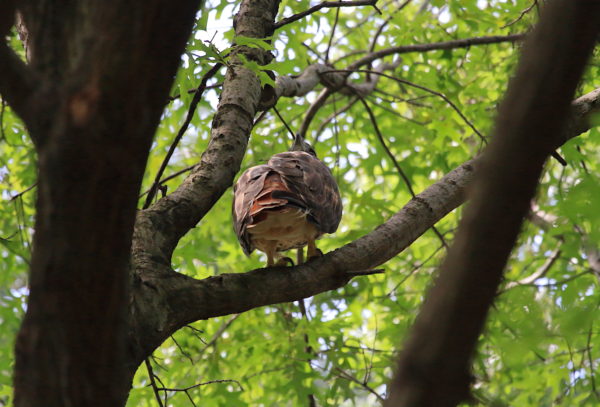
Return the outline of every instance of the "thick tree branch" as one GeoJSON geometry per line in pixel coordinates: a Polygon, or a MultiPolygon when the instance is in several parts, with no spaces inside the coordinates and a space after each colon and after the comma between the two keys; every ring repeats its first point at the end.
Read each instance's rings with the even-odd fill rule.
{"type": "MultiPolygon", "coordinates": [[[[148,216],[138,216],[136,227],[138,238],[134,239],[133,262],[135,267],[134,312],[135,320],[132,338],[138,344],[137,357],[140,361],[173,332],[191,321],[242,312],[260,306],[297,300],[342,286],[353,276],[352,272],[371,269],[397,255],[445,215],[465,201],[465,189],[472,180],[476,161],[472,160],[463,164],[418,195],[387,222],[369,234],[319,259],[302,266],[291,268],[257,270],[242,274],[234,274],[196,280],[174,272],[164,260],[161,236],[148,216]],[[149,244],[141,246],[136,243],[147,239],[149,244]]],[[[593,107],[600,105],[600,88],[575,100],[572,104],[572,125],[562,139],[568,140],[590,129],[590,117],[595,111],[593,107]]],[[[558,148],[562,141],[558,141],[552,148],[558,148]]]]}
{"type": "MultiPolygon", "coordinates": [[[[355,276],[354,272],[368,270],[387,261],[398,254],[448,213],[463,203],[466,197],[465,191],[471,182],[478,160],[471,160],[461,165],[411,200],[408,204],[377,229],[353,242],[304,265],[291,268],[261,269],[239,274],[228,274],[201,280],[196,280],[173,271],[168,264],[160,262],[161,257],[153,258],[135,246],[133,250],[134,262],[137,270],[133,305],[135,320],[132,336],[139,347],[137,357],[140,362],[173,332],[191,322],[212,317],[243,312],[261,306],[294,301],[342,286],[355,276]]],[[[597,104],[600,100],[600,91],[595,91],[573,101],[573,127],[585,131],[589,130],[589,117],[591,110],[582,107],[597,104]]],[[[139,217],[136,229],[152,238],[152,225],[143,223],[144,217],[139,217]]],[[[574,138],[579,133],[569,133],[564,139],[574,138]]]]}
{"type": "Polygon", "coordinates": [[[526,42],[517,73],[500,108],[494,137],[481,160],[481,166],[472,188],[471,204],[466,210],[453,246],[442,266],[439,277],[430,291],[401,354],[396,374],[391,386],[391,394],[385,405],[397,407],[454,406],[469,397],[470,375],[470,362],[490,307],[497,293],[503,270],[529,208],[545,161],[556,146],[567,121],[569,110],[568,101],[575,89],[599,32],[600,2],[573,2],[569,0],[549,1],[538,25],[526,42]]]}
{"type": "Polygon", "coordinates": [[[136,256],[138,252],[134,246],[134,261],[139,282],[135,283],[134,314],[144,313],[135,319],[137,324],[147,324],[135,328],[134,334],[145,351],[139,355],[140,361],[174,331],[193,321],[242,312],[264,305],[294,301],[343,286],[353,277],[364,275],[365,271],[385,262],[399,253],[439,220],[464,201],[464,189],[471,179],[474,171],[473,162],[467,162],[448,174],[444,178],[413,198],[405,207],[373,232],[320,258],[296,267],[271,268],[255,270],[239,274],[225,274],[201,280],[197,280],[172,271],[167,264],[161,265],[144,255],[136,256]]]}

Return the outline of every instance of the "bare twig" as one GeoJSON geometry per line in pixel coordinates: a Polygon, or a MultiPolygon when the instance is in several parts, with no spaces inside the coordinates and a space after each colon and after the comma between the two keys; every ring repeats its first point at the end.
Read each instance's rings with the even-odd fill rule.
{"type": "Polygon", "coordinates": [[[345,112],[349,109],[359,100],[358,97],[354,97],[343,107],[340,109],[335,111],[322,122],[320,124],[317,130],[316,129],[316,134],[313,140],[313,145],[316,145],[319,141],[320,137],[327,125],[339,115],[345,112]]]}
{"type": "Polygon", "coordinates": [[[160,407],[164,407],[159,393],[159,389],[157,385],[156,384],[154,372],[149,359],[145,358],[145,363],[149,377],[151,387],[152,387],[154,394],[158,404],[160,407]]]}
{"type": "Polygon", "coordinates": [[[216,380],[213,380],[206,382],[196,384],[188,387],[182,388],[171,388],[161,387],[156,390],[162,391],[185,392],[195,388],[210,384],[221,383],[236,383],[239,387],[241,392],[245,390],[238,380],[231,379],[220,379],[216,380]]]}
{"type": "Polygon", "coordinates": [[[528,276],[520,280],[507,283],[505,289],[502,291],[506,291],[520,285],[531,285],[537,280],[544,277],[548,272],[557,260],[560,258],[561,252],[560,245],[547,259],[542,266],[538,268],[535,272],[528,276]]]}
{"type": "MultiPolygon", "coordinates": [[[[485,137],[451,100],[443,94],[441,93],[421,85],[419,85],[403,79],[397,78],[391,75],[386,74],[382,72],[365,70],[357,70],[353,72],[374,73],[381,76],[412,87],[425,91],[429,93],[437,96],[444,100],[461,118],[478,136],[483,142],[487,143],[485,137]]],[[[345,70],[341,72],[352,72],[352,71],[345,70]]]]}
{"type": "Polygon", "coordinates": [[[325,55],[325,64],[329,63],[330,50],[331,50],[333,40],[339,20],[340,8],[337,8],[333,26],[332,27],[328,42],[328,43],[325,55]]]}
{"type": "Polygon", "coordinates": [[[221,325],[217,331],[210,340],[206,343],[204,348],[199,351],[198,354],[199,355],[203,353],[209,348],[214,345],[217,341],[223,334],[231,325],[233,322],[241,316],[241,314],[237,314],[235,315],[234,315],[221,325]]]}
{"type": "MultiPolygon", "coordinates": [[[[413,199],[417,197],[413,189],[410,181],[408,177],[402,169],[399,164],[395,157],[387,145],[383,136],[379,128],[374,114],[372,110],[366,101],[362,97],[358,95],[369,116],[377,136],[384,150],[392,162],[394,166],[406,185],[413,199]]],[[[443,236],[437,229],[434,225],[432,229],[437,236],[440,240],[444,247],[448,248],[448,245],[443,236]]]]}
{"type": "Polygon", "coordinates": [[[24,190],[18,193],[10,198],[10,201],[13,201],[19,198],[36,187],[37,185],[37,180],[35,183],[28,187],[24,190]]]}
{"type": "Polygon", "coordinates": [[[318,111],[325,103],[329,96],[335,92],[329,88],[325,88],[321,92],[316,99],[305,113],[304,119],[301,124],[299,131],[300,135],[305,138],[308,128],[314,117],[318,111]]]}
{"type": "Polygon", "coordinates": [[[174,152],[177,146],[190,124],[196,110],[196,108],[206,87],[207,81],[215,75],[222,66],[222,63],[217,63],[204,75],[198,88],[192,99],[186,118],[184,122],[170,147],[168,152],[163,161],[148,194],[143,207],[145,209],[149,207],[156,194],[162,175],[168,164],[170,159],[174,152]]]}
{"type": "Polygon", "coordinates": [[[337,366],[333,369],[339,373],[335,375],[339,377],[348,380],[357,384],[368,391],[374,395],[382,402],[384,401],[384,398],[372,388],[369,386],[364,382],[359,380],[353,376],[337,366]]]}
{"type": "Polygon", "coordinates": [[[506,28],[518,22],[528,13],[536,6],[537,6],[538,0],[534,0],[531,5],[526,8],[527,9],[522,10],[520,14],[517,18],[501,27],[502,28],[506,28]]]}
{"type": "Polygon", "coordinates": [[[377,10],[376,6],[377,0],[357,0],[355,1],[325,1],[302,12],[283,19],[279,21],[274,24],[274,29],[280,28],[283,26],[299,20],[324,8],[356,7],[359,6],[373,6],[377,10]]]}

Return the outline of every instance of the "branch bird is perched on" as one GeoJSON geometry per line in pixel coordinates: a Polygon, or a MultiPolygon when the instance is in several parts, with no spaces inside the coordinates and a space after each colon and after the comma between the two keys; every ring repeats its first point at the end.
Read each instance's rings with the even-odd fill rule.
{"type": "Polygon", "coordinates": [[[306,255],[310,258],[320,255],[314,241],[325,233],[332,233],[336,231],[342,217],[342,202],[336,182],[327,166],[317,158],[314,150],[298,133],[290,151],[273,155],[266,164],[251,167],[243,173],[234,187],[233,214],[234,229],[244,251],[248,256],[255,248],[267,254],[268,266],[275,265],[281,251],[308,246],[306,255]]]}

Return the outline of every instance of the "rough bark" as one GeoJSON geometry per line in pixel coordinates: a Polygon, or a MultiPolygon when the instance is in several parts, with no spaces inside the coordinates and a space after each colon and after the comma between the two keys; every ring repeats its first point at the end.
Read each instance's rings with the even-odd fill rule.
{"type": "Polygon", "coordinates": [[[529,209],[545,161],[560,140],[569,112],[569,99],[574,91],[599,32],[600,2],[573,2],[569,0],[549,1],[538,25],[525,43],[518,70],[501,105],[492,142],[484,154],[472,189],[470,206],[466,210],[455,240],[441,268],[439,277],[429,292],[399,359],[398,369],[391,385],[391,395],[384,405],[397,407],[454,406],[469,398],[470,362],[488,312],[494,300],[504,267],[529,209]]]}
{"type": "MultiPolygon", "coordinates": [[[[41,0],[23,1],[17,4],[30,33],[31,62],[27,67],[11,54],[9,76],[1,75],[0,92],[14,87],[16,96],[11,98],[36,143],[39,163],[37,210],[30,279],[30,294],[27,311],[16,343],[15,406],[116,406],[125,404],[132,376],[122,363],[126,352],[129,285],[128,271],[137,196],[152,138],[193,23],[198,4],[196,0],[179,2],[176,6],[165,1],[151,0],[135,4],[125,1],[87,1],[65,4],[41,0]],[[18,97],[20,89],[26,94],[23,109],[18,97]]],[[[0,52],[6,56],[6,45],[2,44],[0,52]]],[[[6,60],[1,58],[0,69],[4,69],[6,60]]]]}

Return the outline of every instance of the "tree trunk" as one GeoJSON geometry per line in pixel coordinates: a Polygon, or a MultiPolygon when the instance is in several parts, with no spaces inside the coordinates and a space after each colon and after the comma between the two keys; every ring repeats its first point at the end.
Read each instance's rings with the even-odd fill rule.
{"type": "Polygon", "coordinates": [[[11,102],[22,115],[36,145],[39,163],[38,198],[28,308],[17,340],[15,375],[15,406],[124,406],[135,369],[126,365],[129,293],[129,261],[137,198],[150,145],[196,13],[198,0],[189,0],[175,4],[157,0],[135,3],[115,0],[102,2],[86,1],[66,5],[36,0],[17,5],[30,32],[31,62],[22,66],[16,78],[26,77],[35,84],[32,89],[24,87],[11,102]]]}

